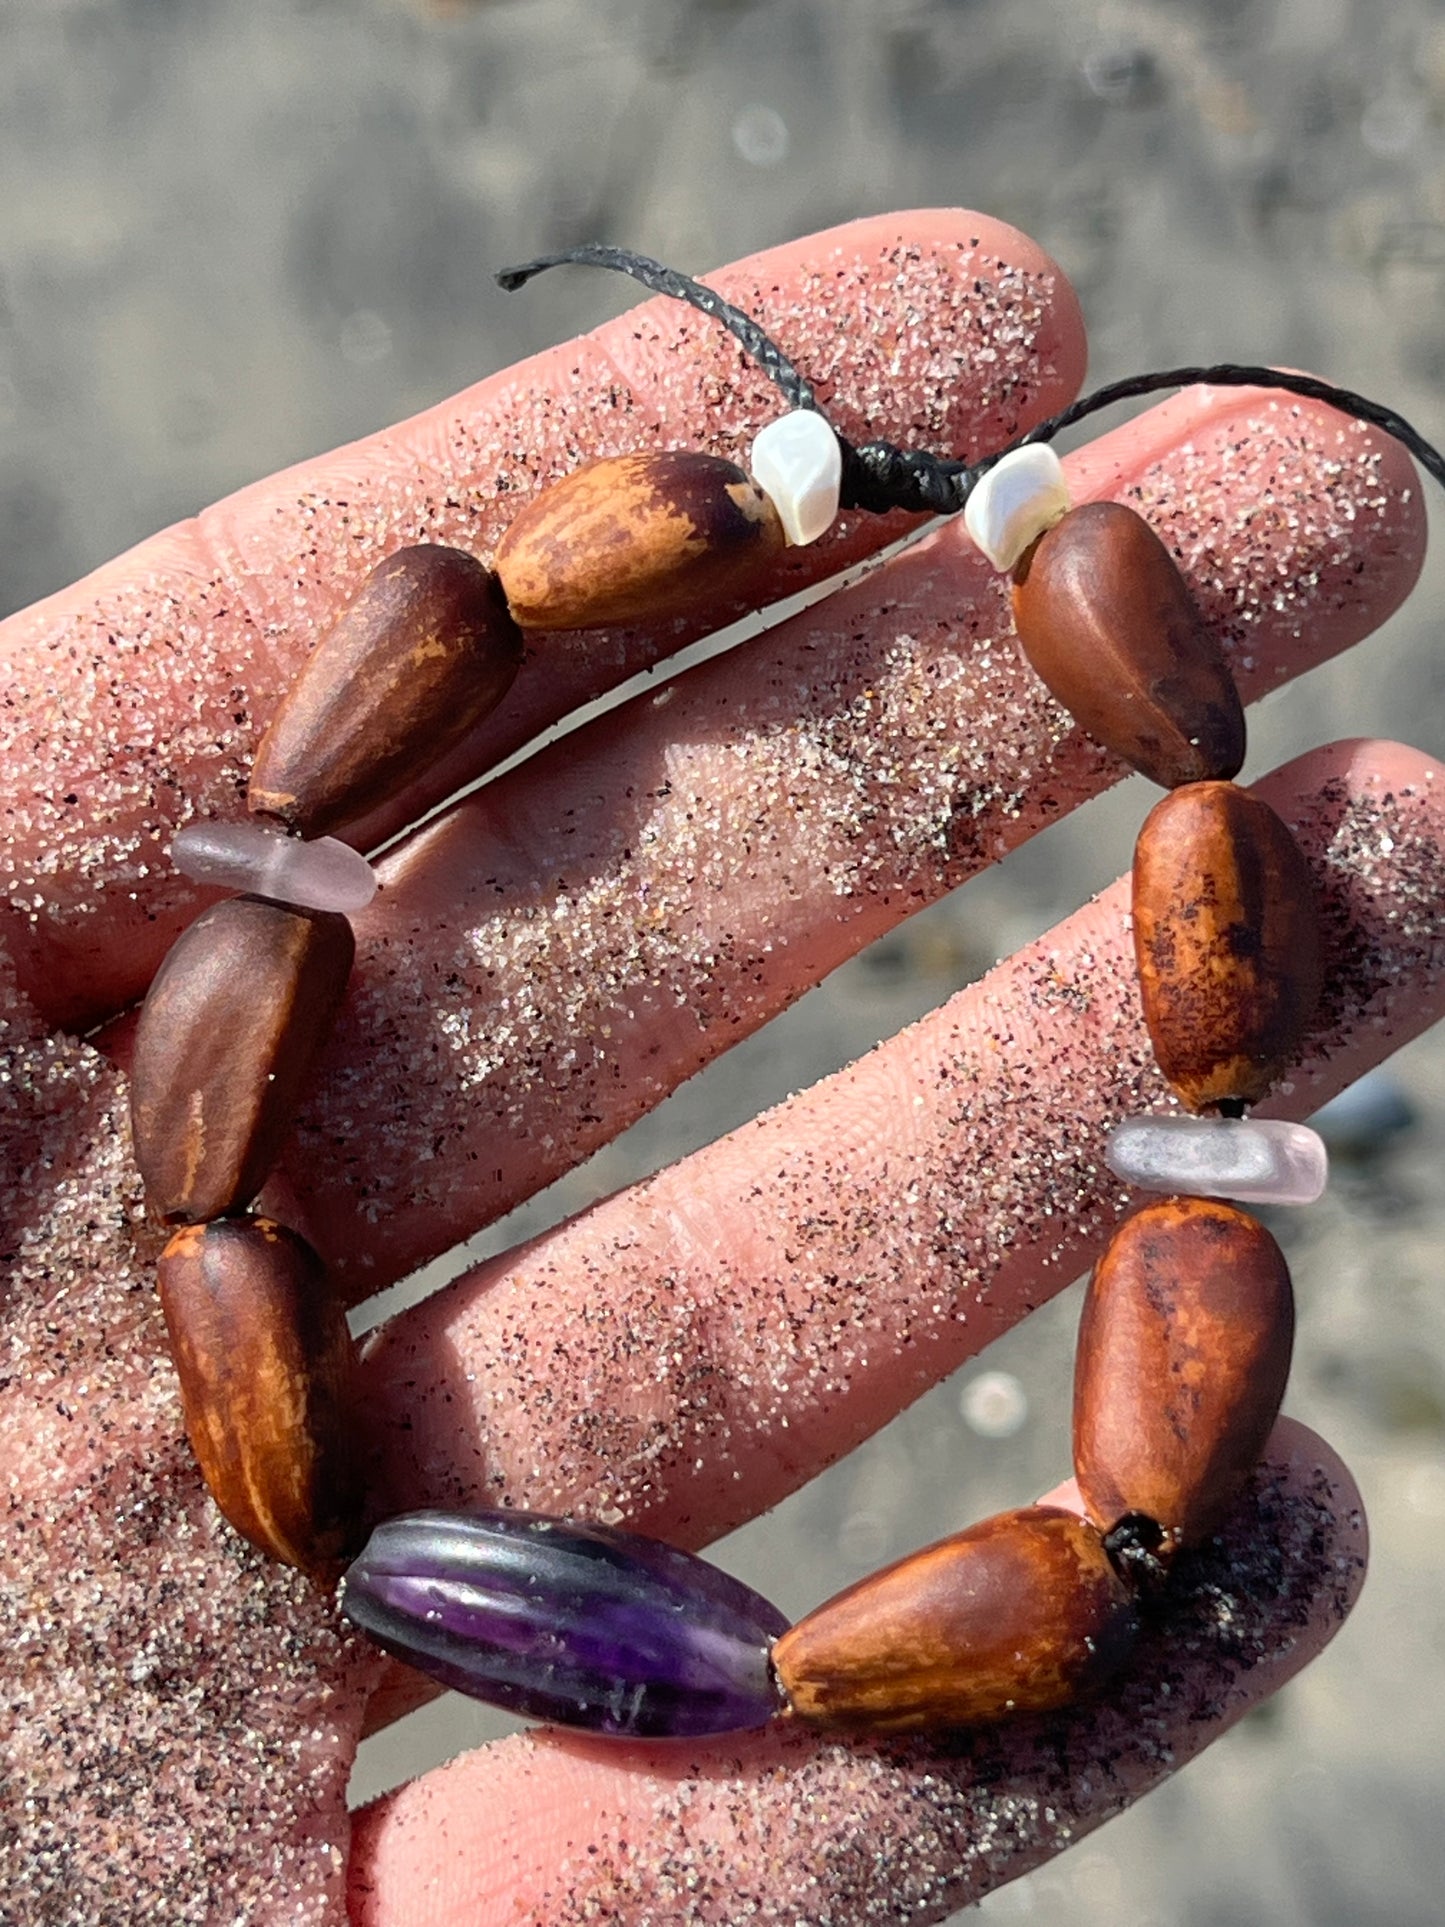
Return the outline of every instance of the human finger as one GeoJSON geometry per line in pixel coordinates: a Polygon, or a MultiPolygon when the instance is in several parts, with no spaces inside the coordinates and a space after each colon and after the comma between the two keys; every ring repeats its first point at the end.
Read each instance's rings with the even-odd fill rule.
{"type": "MultiPolygon", "coordinates": [[[[583,730],[452,810],[385,864],[386,891],[359,924],[360,953],[352,996],[302,1117],[275,1207],[326,1252],[352,1295],[380,1288],[488,1223],[609,1141],[627,1124],[874,939],[1103,787],[1121,773],[1045,691],[1016,648],[1005,587],[953,525],[805,614],[583,730]]],[[[1136,502],[1173,548],[1251,698],[1367,634],[1414,582],[1424,531],[1409,461],[1328,410],[1228,391],[1185,395],[1080,453],[1081,486],[1136,502]]]]}
{"type": "MultiPolygon", "coordinates": [[[[488,555],[519,505],[587,455],[692,443],[737,456],[778,398],[715,323],[662,299],[489,380],[391,430],[247,488],[0,627],[8,700],[0,711],[0,795],[12,888],[0,911],[0,933],[17,962],[21,988],[56,1020],[78,1027],[137,996],[199,899],[162,858],[171,832],[192,815],[236,815],[258,733],[315,637],[378,559],[406,543],[440,540],[488,555]]],[[[743,261],[715,281],[785,335],[845,432],[890,435],[946,449],[997,444],[1069,398],[1083,369],[1083,338],[1076,302],[1055,264],[1012,228],[953,209],[865,220],[743,261]]],[[[667,622],[611,635],[548,636],[536,645],[498,715],[357,834],[365,842],[397,828],[547,726],[709,625],[667,622]]],[[[767,587],[785,593],[894,536],[899,520],[853,516],[816,548],[791,551],[767,587]]]]}
{"type": "MultiPolygon", "coordinates": [[[[1168,1095],[1141,1022],[1124,880],[899,1037],[765,1116],[465,1277],[377,1333],[365,1365],[380,1514],[426,1505],[497,1504],[603,1520],[696,1547],[773,1506],[1081,1272],[1111,1232],[1127,1196],[1103,1163],[1103,1137],[1120,1118],[1165,1107],[1168,1095]]],[[[1364,742],[1313,752],[1258,787],[1298,834],[1319,886],[1326,937],[1326,990],[1301,1063],[1268,1108],[1301,1117],[1445,1012],[1445,771],[1399,746],[1364,742]]]]}
{"type": "Polygon", "coordinates": [[[661,1918],[720,1924],[747,1918],[805,1923],[936,1921],[1062,1851],[1160,1782],[1311,1661],[1343,1621],[1364,1578],[1365,1534],[1359,1495],[1335,1454],[1302,1427],[1281,1421],[1249,1493],[1218,1540],[1195,1559],[1121,1675],[1097,1703],[1003,1729],[883,1745],[855,1744],[779,1729],[702,1745],[607,1746],[548,1735],[522,1735],[470,1754],[385,1798],[355,1818],[348,1895],[357,1927],[461,1927],[524,1919],[544,1927],[605,1918],[619,1926],[661,1918]]]}

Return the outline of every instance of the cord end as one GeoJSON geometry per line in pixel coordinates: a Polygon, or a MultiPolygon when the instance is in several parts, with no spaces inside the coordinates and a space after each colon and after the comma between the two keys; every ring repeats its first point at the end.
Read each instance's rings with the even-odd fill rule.
{"type": "Polygon", "coordinates": [[[505,291],[510,292],[518,290],[534,277],[552,267],[563,264],[570,257],[560,254],[552,254],[535,259],[529,262],[497,271],[494,276],[496,283],[505,291]]]}

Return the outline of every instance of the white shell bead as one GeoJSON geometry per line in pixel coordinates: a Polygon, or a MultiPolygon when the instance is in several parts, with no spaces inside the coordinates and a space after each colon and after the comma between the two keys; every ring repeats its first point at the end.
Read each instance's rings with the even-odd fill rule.
{"type": "Polygon", "coordinates": [[[838,513],[842,468],[841,451],[836,434],[820,413],[802,408],[767,423],[753,443],[750,465],[753,478],[774,502],[789,545],[802,546],[817,540],[830,526],[838,513]]]}
{"type": "Polygon", "coordinates": [[[367,907],[379,887],[376,873],[361,854],[334,837],[301,840],[269,827],[252,823],[203,821],[191,824],[177,834],[169,851],[176,868],[197,882],[307,908],[349,914],[367,907]]]}
{"type": "Polygon", "coordinates": [[[1128,1184],[1151,1191],[1218,1197],[1246,1203],[1309,1204],[1325,1191],[1329,1160],[1323,1140],[1310,1127],[1283,1121],[1146,1115],[1125,1120],[1108,1135],[1105,1154],[1110,1169],[1128,1184]]]}
{"type": "Polygon", "coordinates": [[[1061,464],[1052,448],[1044,444],[1030,444],[1004,455],[970,492],[963,511],[964,524],[973,542],[999,571],[1010,572],[1026,549],[1041,534],[1061,520],[1071,507],[1071,497],[1061,464]]]}

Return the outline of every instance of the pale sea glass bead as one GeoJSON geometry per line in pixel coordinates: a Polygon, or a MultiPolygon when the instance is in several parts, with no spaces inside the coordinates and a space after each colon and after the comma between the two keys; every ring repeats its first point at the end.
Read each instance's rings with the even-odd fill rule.
{"type": "Polygon", "coordinates": [[[1265,1204],[1309,1204],[1325,1191],[1329,1164],[1323,1139],[1309,1127],[1284,1121],[1146,1115],[1125,1120],[1108,1135],[1105,1154],[1109,1168],[1129,1185],[1152,1191],[1225,1198],[1238,1202],[1265,1204]]]}
{"type": "Polygon", "coordinates": [[[195,881],[310,909],[351,914],[368,906],[376,892],[379,879],[363,855],[331,836],[304,841],[258,823],[195,822],[179,832],[170,848],[174,867],[195,881]]]}
{"type": "Polygon", "coordinates": [[[801,547],[818,539],[829,527],[838,513],[841,482],[841,450],[836,435],[823,416],[813,410],[799,409],[766,424],[753,443],[750,461],[752,477],[775,504],[788,544],[801,547]]]}
{"type": "Polygon", "coordinates": [[[973,487],[964,506],[963,519],[970,538],[998,570],[1008,573],[1035,539],[1062,519],[1072,506],[1070,493],[1058,456],[1046,444],[1030,444],[1005,454],[973,487]]]}

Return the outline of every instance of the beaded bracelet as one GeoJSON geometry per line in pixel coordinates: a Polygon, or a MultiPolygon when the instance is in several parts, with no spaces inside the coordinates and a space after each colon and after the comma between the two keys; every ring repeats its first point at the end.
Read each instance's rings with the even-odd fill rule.
{"type": "Polygon", "coordinates": [[[627,1737],[702,1737],[788,1717],[843,1730],[886,1733],[977,1724],[1080,1700],[1118,1669],[1178,1554],[1211,1536],[1256,1466],[1286,1389],[1293,1335],[1292,1282],[1276,1241],[1238,1202],[1311,1202],[1325,1186],[1325,1148],[1306,1127],[1246,1117],[1300,1050],[1321,987],[1321,941],[1309,867],[1283,820],[1232,780],[1244,761],[1243,708],[1223,657],[1165,547],[1135,512],[1107,501],[1073,508],[1051,439],[1103,406],[1191,382],[1271,387],[1324,402],[1386,430],[1444,483],[1445,459],[1394,412],[1317,379],[1235,364],[1165,371],[1109,385],[973,464],[836,435],[803,376],[751,318],[691,279],[623,250],[584,247],[499,275],[506,288],[563,262],[612,267],[716,317],[764,368],[791,407],[755,439],[750,472],[698,451],[651,452],[595,461],[540,494],[507,529],[492,568],[442,545],[405,548],[384,560],[308,659],[259,744],[247,796],[258,823],[193,825],[175,840],[174,860],[192,878],[244,892],[205,911],[170,950],[142,1010],[131,1077],[134,1144],[151,1211],[176,1229],[157,1275],[191,1443],[217,1506],[252,1544],[330,1581],[359,1544],[364,1501],[352,1440],[354,1351],[320,1257],[295,1232],[252,1212],[343,994],[354,953],[348,916],[369,901],[376,879],[365,859],[331,834],[395,798],[503,699],[521,660],[524,635],[695,612],[759,579],[782,547],[816,541],[841,508],[961,513],[976,544],[1013,582],[1014,626],[1035,671],[1089,734],[1168,791],[1141,829],[1132,874],[1135,949],[1145,1020],[1160,1068],[1192,1116],[1129,1119],[1110,1134],[1107,1162],[1128,1185],[1167,1194],[1124,1221],[1092,1274],[1075,1359],[1073,1458],[1084,1514],[1038,1505],[1000,1514],[865,1579],[793,1626],[750,1589],[690,1553],[610,1528],[512,1511],[406,1515],[379,1524],[343,1576],[341,1608],[383,1646],[444,1684],[528,1715],[627,1737]],[[244,1034],[221,1022],[237,972],[251,986],[244,1034]]]}

